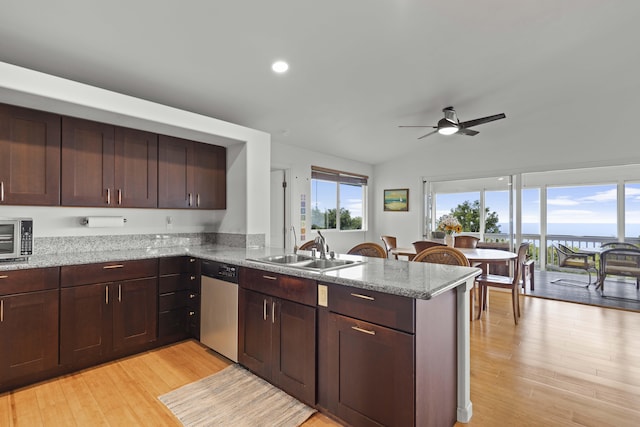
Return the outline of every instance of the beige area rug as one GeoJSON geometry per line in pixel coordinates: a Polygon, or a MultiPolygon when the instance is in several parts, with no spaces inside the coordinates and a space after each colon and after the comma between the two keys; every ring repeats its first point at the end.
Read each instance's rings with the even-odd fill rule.
{"type": "Polygon", "coordinates": [[[220,372],[172,391],[159,397],[160,401],[166,405],[184,426],[252,426],[298,426],[311,416],[316,410],[304,404],[238,365],[231,365],[220,372]]]}

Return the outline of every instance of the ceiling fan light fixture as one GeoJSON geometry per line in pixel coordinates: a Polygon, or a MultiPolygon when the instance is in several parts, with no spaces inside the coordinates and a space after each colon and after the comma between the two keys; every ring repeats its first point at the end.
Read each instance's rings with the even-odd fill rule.
{"type": "Polygon", "coordinates": [[[454,134],[458,132],[459,128],[455,123],[450,122],[450,121],[445,119],[441,119],[438,123],[437,130],[439,134],[446,135],[450,135],[454,134]]]}

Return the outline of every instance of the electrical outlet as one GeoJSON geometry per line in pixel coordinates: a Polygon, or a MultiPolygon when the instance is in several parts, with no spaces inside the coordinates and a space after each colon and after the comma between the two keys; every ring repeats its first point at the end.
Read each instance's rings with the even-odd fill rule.
{"type": "Polygon", "coordinates": [[[318,285],[318,305],[323,307],[327,307],[328,305],[328,287],[325,285],[318,285]]]}
{"type": "Polygon", "coordinates": [[[173,229],[173,217],[171,216],[167,216],[166,219],[166,229],[168,230],[173,229]]]}

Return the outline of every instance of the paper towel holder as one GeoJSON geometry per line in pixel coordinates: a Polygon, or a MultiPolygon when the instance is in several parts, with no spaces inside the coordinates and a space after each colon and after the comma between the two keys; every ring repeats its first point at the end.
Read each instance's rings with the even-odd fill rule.
{"type": "MultiPolygon", "coordinates": [[[[86,216],[88,217],[83,217],[80,222],[82,224],[80,225],[89,226],[90,223],[92,219],[98,219],[98,218],[102,219],[107,218],[111,219],[112,218],[117,221],[122,221],[122,223],[126,223],[128,219],[121,217],[117,216],[111,217],[106,217],[86,216]]],[[[113,226],[117,226],[115,225],[110,225],[113,226]]],[[[105,225],[105,227],[107,226],[109,225],[105,225]]]]}

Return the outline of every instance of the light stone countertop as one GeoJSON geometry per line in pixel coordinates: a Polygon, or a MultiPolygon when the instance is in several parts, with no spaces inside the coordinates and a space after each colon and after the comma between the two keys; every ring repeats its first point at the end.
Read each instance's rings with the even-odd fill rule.
{"type": "Polygon", "coordinates": [[[250,260],[272,255],[279,255],[284,253],[282,249],[268,248],[253,249],[214,245],[121,250],[107,251],[94,251],[59,254],[36,255],[25,261],[5,261],[0,263],[0,271],[120,261],[177,256],[185,255],[269,271],[314,279],[321,282],[339,284],[418,299],[429,299],[456,287],[463,285],[468,279],[480,274],[481,270],[477,268],[381,259],[338,254],[336,258],[356,259],[366,261],[351,267],[326,271],[321,273],[289,267],[267,264],[250,260]]]}

